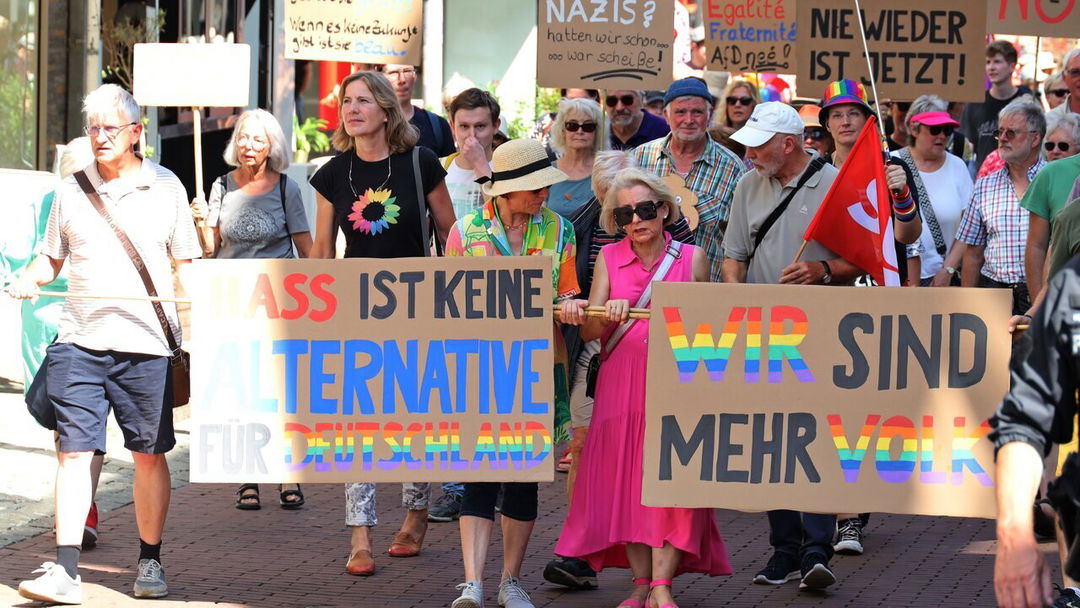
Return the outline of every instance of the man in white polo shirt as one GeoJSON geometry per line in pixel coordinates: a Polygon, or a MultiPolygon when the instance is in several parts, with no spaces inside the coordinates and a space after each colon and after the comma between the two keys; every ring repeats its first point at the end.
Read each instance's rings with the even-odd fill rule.
{"type": "MultiPolygon", "coordinates": [[[[170,347],[153,306],[146,302],[68,298],[64,303],[56,343],[48,348],[47,375],[48,393],[57,414],[59,441],[59,468],[56,480],[56,521],[57,561],[43,564],[38,578],[20,583],[19,592],[25,598],[69,604],[81,603],[81,578],[77,574],[83,522],[90,505],[90,463],[95,450],[105,450],[107,413],[112,409],[134,460],[134,497],[140,541],[140,557],[133,592],[136,597],[153,598],[168,594],[160,554],[162,532],[170,497],[170,475],[165,455],[175,444],[168,378],[170,347]]],[[[200,253],[185,190],[173,173],[135,152],[142,130],[140,109],[132,96],[117,85],[104,85],[87,95],[83,105],[95,160],[84,171],[114,221],[124,231],[143,260],[160,297],[173,297],[171,261],[179,267],[200,253]]],[[[70,292],[104,295],[146,295],[145,284],[115,233],[72,176],[59,185],[48,221],[44,251],[6,291],[15,298],[33,298],[38,287],[50,283],[68,260],[70,292]]],[[[163,311],[177,344],[180,340],[180,328],[174,305],[166,304],[163,311]]]]}

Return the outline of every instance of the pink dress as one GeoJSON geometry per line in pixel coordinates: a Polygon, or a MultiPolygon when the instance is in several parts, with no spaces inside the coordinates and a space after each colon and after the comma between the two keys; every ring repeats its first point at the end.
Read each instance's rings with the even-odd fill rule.
{"type": "MultiPolygon", "coordinates": [[[[624,545],[633,542],[660,548],[666,541],[685,553],[677,573],[696,572],[712,575],[726,575],[732,572],[724,543],[719,533],[712,509],[654,508],[641,505],[642,467],[645,418],[648,320],[638,320],[603,363],[599,374],[593,414],[581,457],[581,468],[577,474],[572,503],[555,551],[560,556],[584,559],[597,572],[605,567],[630,568],[624,545]]],[[[635,305],[653,272],[644,268],[630,246],[630,238],[601,248],[611,285],[610,299],[626,299],[635,305]]],[[[693,246],[683,245],[681,255],[673,264],[665,281],[692,282],[693,246]]]]}

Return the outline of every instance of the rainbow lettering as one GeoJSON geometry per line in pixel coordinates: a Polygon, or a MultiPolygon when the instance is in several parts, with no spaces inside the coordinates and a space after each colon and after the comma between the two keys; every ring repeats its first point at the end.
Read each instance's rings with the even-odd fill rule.
{"type": "Polygon", "coordinates": [[[903,416],[893,416],[884,422],[879,433],[875,455],[877,471],[882,480],[888,483],[902,483],[908,481],[915,469],[917,450],[917,444],[913,421],[903,416]],[[902,438],[902,450],[900,456],[895,460],[891,459],[890,448],[893,438],[898,436],[902,438]]]}
{"type": "Polygon", "coordinates": [[[783,358],[786,357],[797,379],[802,382],[812,382],[814,378],[797,348],[805,338],[808,328],[808,321],[805,312],[800,309],[789,306],[773,306],[770,313],[769,344],[768,348],[769,364],[768,383],[778,383],[782,381],[783,358]],[[790,334],[785,334],[784,325],[787,320],[792,321],[794,326],[790,334]]]}
{"type": "Polygon", "coordinates": [[[990,477],[974,457],[972,450],[973,446],[990,432],[989,421],[985,421],[975,429],[973,433],[969,434],[966,429],[966,418],[957,416],[954,421],[952,448],[952,463],[951,480],[954,485],[963,484],[964,470],[965,466],[974,474],[981,485],[989,487],[993,483],[990,477]]]}
{"type": "Polygon", "coordinates": [[[846,482],[853,483],[857,481],[861,465],[864,459],[872,436],[882,416],[874,414],[868,415],[859,435],[855,450],[851,451],[843,428],[841,416],[833,414],[827,416],[830,429],[839,458],[842,471],[846,482]]]}
{"type": "Polygon", "coordinates": [[[945,483],[945,473],[940,471],[935,472],[933,469],[934,463],[934,416],[927,415],[922,418],[922,430],[920,442],[920,482],[926,484],[938,484],[945,483]]]}
{"type": "Polygon", "coordinates": [[[761,320],[762,312],[761,307],[750,307],[748,311],[744,365],[745,383],[757,383],[760,379],[761,335],[761,320]]]}

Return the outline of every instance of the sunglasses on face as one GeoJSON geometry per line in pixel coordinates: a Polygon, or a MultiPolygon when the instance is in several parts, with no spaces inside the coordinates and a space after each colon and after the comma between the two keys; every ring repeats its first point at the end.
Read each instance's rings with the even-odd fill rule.
{"type": "Polygon", "coordinates": [[[809,129],[804,131],[804,139],[810,139],[816,141],[823,140],[826,134],[823,129],[809,129]]]}
{"type": "Polygon", "coordinates": [[[606,97],[605,101],[607,106],[613,108],[620,102],[625,106],[632,106],[636,100],[634,95],[626,94],[628,95],[617,96],[611,95],[606,97]]]}
{"type": "Polygon", "coordinates": [[[615,221],[618,226],[622,227],[632,223],[635,212],[642,221],[654,220],[657,216],[658,207],[664,203],[653,201],[642,201],[633,206],[627,205],[615,208],[613,211],[615,221]]]}
{"type": "Polygon", "coordinates": [[[937,136],[943,133],[947,137],[951,136],[954,132],[955,128],[950,125],[923,125],[923,128],[927,129],[931,136],[937,136]]]}
{"type": "Polygon", "coordinates": [[[748,96],[734,97],[736,96],[729,96],[725,98],[728,105],[738,105],[749,106],[753,104],[753,98],[748,96]]]}
{"type": "Polygon", "coordinates": [[[1068,89],[1055,89],[1051,90],[1048,90],[1047,93],[1056,97],[1061,98],[1065,97],[1068,93],[1068,89]]]}
{"type": "Polygon", "coordinates": [[[1068,152],[1071,147],[1071,144],[1067,142],[1054,142],[1048,141],[1044,143],[1044,149],[1048,152],[1053,152],[1056,147],[1059,151],[1064,152],[1068,152]]]}
{"type": "Polygon", "coordinates": [[[1030,133],[1034,133],[1037,131],[1018,131],[1011,129],[1002,129],[998,128],[992,133],[996,140],[1010,140],[1025,132],[1030,133]]]}
{"type": "Polygon", "coordinates": [[[587,122],[579,123],[575,121],[568,121],[564,123],[564,129],[568,132],[575,132],[580,129],[586,133],[593,133],[596,129],[598,125],[594,122],[587,122]]]}

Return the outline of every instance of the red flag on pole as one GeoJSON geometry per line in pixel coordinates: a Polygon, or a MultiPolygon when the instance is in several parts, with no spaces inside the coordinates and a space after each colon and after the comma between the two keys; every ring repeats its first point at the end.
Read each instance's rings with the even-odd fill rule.
{"type": "Polygon", "coordinates": [[[875,118],[871,116],[862,130],[819,209],[803,236],[806,241],[814,240],[867,272],[878,285],[900,286],[894,241],[890,197],[886,184],[885,171],[875,118]]]}

